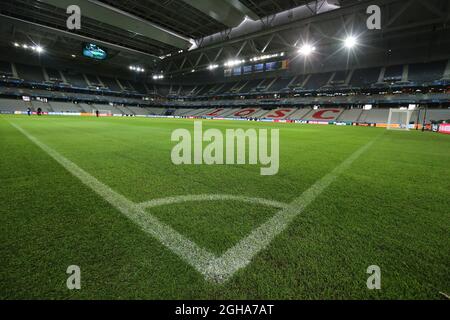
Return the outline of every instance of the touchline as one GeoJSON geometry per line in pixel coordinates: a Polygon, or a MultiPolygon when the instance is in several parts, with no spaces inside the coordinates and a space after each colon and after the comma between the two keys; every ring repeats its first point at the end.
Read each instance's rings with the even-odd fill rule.
{"type": "Polygon", "coordinates": [[[172,150],[171,155],[172,163],[176,165],[242,165],[246,164],[253,165],[261,165],[260,173],[265,176],[278,174],[279,168],[279,129],[270,129],[270,142],[268,129],[250,129],[246,130],[242,129],[226,129],[224,134],[220,129],[210,129],[203,131],[202,121],[195,121],[193,137],[189,130],[185,129],[178,129],[174,131],[171,136],[171,142],[178,142],[172,150]]]}

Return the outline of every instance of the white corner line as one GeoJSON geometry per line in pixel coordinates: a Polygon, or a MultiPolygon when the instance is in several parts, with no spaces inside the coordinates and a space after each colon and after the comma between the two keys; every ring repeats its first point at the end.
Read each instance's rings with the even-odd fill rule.
{"type": "Polygon", "coordinates": [[[267,221],[253,231],[249,235],[227,251],[210,266],[210,272],[209,277],[215,281],[221,283],[228,281],[237,271],[247,266],[255,256],[263,250],[279,235],[285,230],[295,218],[299,215],[336,180],[338,176],[352,165],[355,160],[356,160],[374,144],[377,139],[376,138],[360,148],[329,173],[316,182],[300,196],[292,201],[288,207],[280,211],[267,221]]]}
{"type": "Polygon", "coordinates": [[[151,235],[193,267],[204,276],[206,280],[221,284],[229,280],[237,271],[246,267],[257,254],[263,250],[279,235],[285,230],[294,219],[300,214],[337,179],[339,175],[347,169],[365,152],[373,145],[377,138],[360,148],[329,173],[317,181],[301,195],[288,204],[266,199],[229,195],[192,195],[163,198],[137,204],[130,201],[107,186],[53,149],[43,143],[16,124],[8,122],[32,142],[39,147],[68,171],[141,228],[145,232],[151,235]],[[246,237],[219,257],[199,246],[156,218],[144,209],[153,207],[193,201],[229,201],[231,200],[239,201],[273,207],[281,209],[278,213],[253,231],[246,237]]]}
{"type": "Polygon", "coordinates": [[[139,226],[143,231],[151,235],[193,267],[202,274],[202,270],[207,270],[209,265],[216,257],[207,250],[200,247],[171,228],[161,222],[155,217],[145,211],[134,203],[114,191],[110,188],[82,169],[74,163],[43,143],[16,124],[9,122],[13,126],[32,142],[40,148],[56,161],[75,177],[79,179],[82,183],[94,191],[133,222],[139,226]]]}

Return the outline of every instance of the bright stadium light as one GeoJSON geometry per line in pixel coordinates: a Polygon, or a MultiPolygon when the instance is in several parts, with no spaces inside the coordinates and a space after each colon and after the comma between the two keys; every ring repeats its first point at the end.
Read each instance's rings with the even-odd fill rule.
{"type": "Polygon", "coordinates": [[[211,70],[217,69],[219,66],[218,64],[212,64],[208,66],[208,69],[211,70]]]}
{"type": "Polygon", "coordinates": [[[346,48],[350,49],[354,48],[357,44],[357,40],[356,37],[352,36],[348,36],[344,41],[344,44],[346,48]]]}
{"type": "Polygon", "coordinates": [[[45,50],[40,46],[36,46],[32,48],[33,50],[39,53],[41,53],[45,50]]]}
{"type": "Polygon", "coordinates": [[[226,62],[225,62],[224,66],[227,67],[232,67],[237,66],[243,63],[245,63],[245,60],[230,60],[226,62]]]}
{"type": "Polygon", "coordinates": [[[14,47],[18,48],[22,48],[26,50],[30,50],[39,53],[39,54],[44,52],[45,51],[43,47],[39,45],[35,45],[21,44],[17,42],[15,42],[13,43],[14,47]]]}
{"type": "Polygon", "coordinates": [[[251,62],[255,62],[259,61],[266,60],[278,57],[283,57],[285,53],[284,52],[280,52],[282,53],[269,54],[258,56],[256,56],[250,59],[251,62]]]}
{"type": "Polygon", "coordinates": [[[129,69],[133,71],[141,73],[146,71],[145,70],[145,69],[141,67],[135,66],[129,66],[129,69]]]}
{"type": "Polygon", "coordinates": [[[298,53],[306,57],[307,56],[311,55],[316,49],[315,47],[309,44],[304,44],[298,51],[298,53]]]}

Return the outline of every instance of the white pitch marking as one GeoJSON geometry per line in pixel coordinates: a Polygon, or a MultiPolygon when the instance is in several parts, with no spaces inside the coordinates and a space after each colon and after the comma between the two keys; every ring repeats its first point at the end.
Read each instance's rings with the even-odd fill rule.
{"type": "Polygon", "coordinates": [[[203,194],[201,195],[186,195],[170,197],[152,200],[138,204],[139,207],[144,208],[149,208],[166,205],[189,202],[200,201],[236,201],[257,204],[270,207],[279,208],[283,209],[289,207],[288,204],[276,201],[260,198],[249,197],[232,195],[212,194],[203,194]]]}
{"type": "Polygon", "coordinates": [[[113,190],[86,172],[75,164],[28,133],[23,129],[15,124],[11,123],[18,130],[87,186],[93,190],[145,231],[153,236],[192,266],[208,280],[218,283],[226,282],[239,270],[245,267],[250,263],[254,256],[267,247],[275,237],[285,230],[295,217],[299,215],[310,204],[344,171],[368,149],[372,146],[376,139],[370,142],[359,149],[332,171],[319,180],[301,195],[288,205],[274,201],[265,199],[225,195],[194,195],[157,199],[139,204],[135,204],[113,190]],[[143,210],[146,208],[189,201],[211,201],[213,200],[235,200],[282,208],[280,211],[233,247],[226,251],[221,257],[217,257],[213,254],[197,245],[143,210]]]}
{"type": "Polygon", "coordinates": [[[84,184],[98,194],[142,229],[156,238],[164,245],[182,258],[202,274],[215,256],[208,251],[200,247],[171,228],[161,222],[155,217],[147,213],[143,209],[121,195],[117,193],[82,169],[74,163],[63,156],[37,139],[20,127],[11,122],[13,126],[44,151],[84,184]]]}
{"type": "Polygon", "coordinates": [[[268,246],[278,235],[282,233],[295,218],[304,211],[306,207],[312,203],[326,188],[332,184],[341,173],[350,167],[352,163],[356,160],[366,151],[370,148],[377,139],[375,139],[362,147],[355,152],[333,170],[315,183],[299,197],[295,199],[288,207],[280,211],[233,247],[226,251],[220,258],[215,260],[213,264],[209,266],[209,278],[220,283],[224,282],[231,278],[238,270],[246,267],[257,254],[268,246]]]}

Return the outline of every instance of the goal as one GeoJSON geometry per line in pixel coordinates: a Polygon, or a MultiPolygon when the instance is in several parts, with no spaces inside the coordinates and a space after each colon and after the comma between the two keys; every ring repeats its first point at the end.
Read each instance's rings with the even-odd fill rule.
{"type": "Polygon", "coordinates": [[[406,130],[406,131],[410,130],[410,122],[412,117],[413,111],[414,110],[402,109],[390,109],[387,127],[388,130],[406,130]]]}

